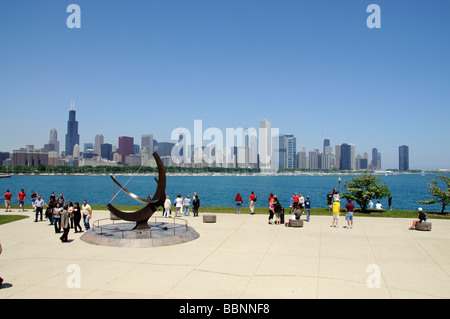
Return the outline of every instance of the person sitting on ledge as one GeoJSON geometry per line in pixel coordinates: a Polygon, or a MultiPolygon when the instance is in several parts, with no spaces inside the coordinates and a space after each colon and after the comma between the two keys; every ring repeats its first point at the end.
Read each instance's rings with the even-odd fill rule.
{"type": "Polygon", "coordinates": [[[410,230],[414,230],[416,226],[417,223],[420,223],[426,221],[427,218],[425,213],[423,212],[422,208],[418,208],[418,212],[419,212],[418,218],[413,220],[412,225],[409,229],[410,230]]]}

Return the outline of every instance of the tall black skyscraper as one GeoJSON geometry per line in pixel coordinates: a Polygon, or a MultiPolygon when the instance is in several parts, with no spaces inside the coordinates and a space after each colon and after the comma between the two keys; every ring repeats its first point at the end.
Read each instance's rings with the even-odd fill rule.
{"type": "Polygon", "coordinates": [[[80,137],[78,133],[78,123],[75,118],[76,118],[76,111],[74,110],[74,106],[72,102],[70,113],[69,111],[69,119],[67,123],[67,132],[66,137],[65,152],[66,156],[72,156],[74,147],[77,143],[79,146],[79,139],[80,137]]]}
{"type": "Polygon", "coordinates": [[[409,169],[409,147],[405,145],[403,145],[399,147],[399,171],[408,171],[409,169]]]}
{"type": "Polygon", "coordinates": [[[323,146],[323,154],[326,154],[326,147],[329,147],[330,145],[330,141],[327,137],[327,139],[324,139],[323,146]]]}

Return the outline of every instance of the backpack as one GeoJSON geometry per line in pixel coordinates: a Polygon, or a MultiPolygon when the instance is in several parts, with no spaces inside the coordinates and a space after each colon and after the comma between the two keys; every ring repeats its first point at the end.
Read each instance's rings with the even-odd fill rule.
{"type": "Polygon", "coordinates": [[[253,201],[256,202],[257,200],[257,196],[255,194],[253,201]]]}

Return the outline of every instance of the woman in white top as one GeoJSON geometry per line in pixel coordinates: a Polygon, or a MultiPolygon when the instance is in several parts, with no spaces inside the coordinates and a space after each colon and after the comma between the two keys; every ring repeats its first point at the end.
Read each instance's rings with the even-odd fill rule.
{"type": "Polygon", "coordinates": [[[61,231],[61,213],[63,209],[59,203],[57,203],[55,208],[53,210],[53,218],[55,233],[60,233],[61,231]]]}
{"type": "Polygon", "coordinates": [[[181,194],[179,194],[175,200],[174,205],[175,203],[176,209],[176,216],[174,217],[178,217],[182,215],[181,213],[183,205],[183,200],[181,196],[181,194]]]}
{"type": "Polygon", "coordinates": [[[165,201],[164,204],[164,208],[163,217],[169,217],[171,208],[171,203],[170,198],[171,197],[167,196],[165,201]]]}

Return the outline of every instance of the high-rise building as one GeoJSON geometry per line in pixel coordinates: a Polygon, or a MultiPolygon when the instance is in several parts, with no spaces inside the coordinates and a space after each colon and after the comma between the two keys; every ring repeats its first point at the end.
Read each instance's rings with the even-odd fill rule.
{"type": "Polygon", "coordinates": [[[330,141],[327,137],[325,140],[324,138],[323,149],[323,153],[326,154],[327,154],[327,147],[330,147],[330,141]]]}
{"type": "Polygon", "coordinates": [[[141,140],[141,150],[143,150],[145,149],[150,156],[153,154],[154,150],[154,145],[153,134],[149,134],[147,135],[142,135],[141,140]]]}
{"type": "Polygon", "coordinates": [[[356,166],[355,157],[355,145],[351,144],[343,143],[342,145],[341,143],[340,156],[340,164],[339,168],[342,170],[355,170],[355,164],[356,166]]]}
{"type": "Polygon", "coordinates": [[[302,150],[297,153],[297,168],[301,169],[305,169],[309,168],[308,162],[307,161],[307,157],[305,148],[303,146],[302,150]]]}
{"type": "Polygon", "coordinates": [[[271,168],[271,125],[269,120],[264,119],[259,121],[259,167],[262,169],[267,169],[271,168]]]}
{"type": "Polygon", "coordinates": [[[403,145],[399,147],[399,171],[408,171],[409,169],[409,147],[405,145],[403,145]]]}
{"type": "Polygon", "coordinates": [[[120,156],[122,162],[125,162],[125,157],[128,155],[134,154],[134,139],[133,137],[121,136],[119,139],[118,143],[119,147],[118,152],[120,156]]]}
{"type": "Polygon", "coordinates": [[[372,151],[372,157],[371,168],[375,170],[380,169],[378,162],[378,152],[377,148],[373,148],[372,151]]]}
{"type": "Polygon", "coordinates": [[[297,167],[296,148],[296,138],[291,134],[287,134],[289,135],[285,135],[286,158],[286,168],[295,168],[297,167]]]}
{"type": "Polygon", "coordinates": [[[101,145],[104,144],[104,136],[102,134],[98,134],[95,136],[94,147],[94,153],[98,155],[99,157],[101,154],[101,145]]]}
{"type": "Polygon", "coordinates": [[[106,143],[101,145],[101,153],[100,151],[101,158],[107,159],[111,161],[113,160],[113,157],[112,144],[111,144],[106,143]]]}
{"type": "Polygon", "coordinates": [[[74,109],[74,105],[72,102],[71,109],[69,112],[69,119],[67,123],[67,130],[65,148],[65,152],[66,156],[72,156],[73,154],[73,150],[75,145],[79,145],[80,136],[78,133],[78,123],[76,120],[76,112],[74,109]]]}
{"type": "Polygon", "coordinates": [[[57,131],[54,127],[50,132],[50,139],[48,144],[51,145],[53,145],[52,149],[48,151],[54,151],[58,153],[59,155],[60,147],[60,142],[58,141],[57,132],[57,131]]]}

